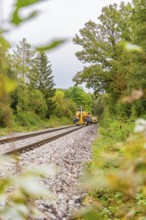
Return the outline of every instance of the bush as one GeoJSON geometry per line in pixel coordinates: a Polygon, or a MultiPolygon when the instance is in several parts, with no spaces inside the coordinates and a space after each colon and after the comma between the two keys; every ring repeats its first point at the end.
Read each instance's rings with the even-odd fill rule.
{"type": "Polygon", "coordinates": [[[146,158],[145,154],[146,126],[146,121],[142,119],[138,119],[136,123],[137,125],[134,132],[139,132],[139,134],[134,134],[133,129],[134,125],[133,121],[119,121],[115,120],[110,124],[108,124],[108,128],[102,126],[99,130],[99,138],[94,142],[93,149],[93,157],[91,163],[87,166],[86,174],[82,179],[83,187],[91,191],[85,199],[86,203],[84,205],[88,206],[92,204],[93,209],[91,211],[85,210],[84,214],[82,219],[86,219],[119,220],[123,219],[126,220],[141,220],[146,218],[145,203],[146,205],[146,158]],[[90,214],[89,219],[87,213],[90,211],[90,214]],[[93,214],[96,214],[94,219],[93,214]]]}
{"type": "Polygon", "coordinates": [[[41,123],[41,121],[39,117],[40,116],[38,116],[35,114],[31,112],[18,112],[16,116],[16,123],[21,126],[25,126],[29,127],[30,126],[34,126],[40,123],[41,123]]]}
{"type": "Polygon", "coordinates": [[[12,116],[12,112],[9,106],[7,105],[2,105],[4,106],[0,107],[0,127],[10,127],[12,116]]]}
{"type": "Polygon", "coordinates": [[[28,111],[33,111],[42,118],[45,118],[47,112],[48,106],[47,108],[47,104],[44,98],[42,93],[38,90],[33,90],[29,92],[29,98],[27,106],[28,111]]]}
{"type": "Polygon", "coordinates": [[[54,127],[62,125],[67,125],[68,123],[68,125],[72,124],[72,120],[71,120],[66,117],[60,117],[52,116],[49,120],[47,124],[48,124],[49,127],[54,127]]]}

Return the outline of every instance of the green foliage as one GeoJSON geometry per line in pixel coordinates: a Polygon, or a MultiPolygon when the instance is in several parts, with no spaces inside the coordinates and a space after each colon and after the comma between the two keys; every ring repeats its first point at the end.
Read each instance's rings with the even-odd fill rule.
{"type": "MultiPolygon", "coordinates": [[[[40,16],[40,11],[36,10],[34,6],[38,3],[47,2],[44,0],[14,0],[14,5],[11,16],[8,21],[9,23],[13,25],[18,26],[26,22],[27,21],[31,21],[29,20],[36,18],[39,14],[40,16]],[[24,10],[30,7],[31,5],[31,10],[30,10],[28,15],[27,16],[23,16],[21,13],[21,11],[26,11],[24,10]]],[[[67,41],[68,40],[64,39],[59,38],[61,39],[57,39],[50,41],[52,42],[47,43],[44,45],[36,47],[36,50],[41,51],[39,52],[50,50],[56,48],[56,47],[61,45],[67,41]]],[[[3,29],[2,29],[2,32],[7,31],[3,29]]],[[[9,29],[7,30],[8,32],[9,30],[9,29]]]]}
{"type": "Polygon", "coordinates": [[[12,114],[11,110],[8,104],[7,103],[3,103],[3,106],[0,106],[0,127],[6,127],[10,126],[11,122],[12,114]]]}
{"type": "Polygon", "coordinates": [[[54,111],[54,115],[58,117],[58,118],[61,117],[61,118],[63,117],[67,117],[72,120],[76,111],[77,107],[76,103],[72,100],[68,98],[65,98],[65,92],[61,90],[57,90],[55,95],[54,99],[56,103],[56,107],[54,111]]]}
{"type": "Polygon", "coordinates": [[[115,4],[104,7],[101,14],[98,18],[98,23],[91,21],[87,22],[80,31],[80,35],[76,35],[73,40],[74,43],[81,46],[82,50],[76,53],[77,58],[84,63],[88,64],[88,66],[84,66],[84,69],[76,74],[73,80],[78,84],[86,83],[87,87],[94,89],[95,94],[107,93],[109,98],[108,103],[99,103],[99,110],[98,114],[103,117],[102,113],[109,110],[109,115],[119,115],[117,116],[127,118],[135,114],[135,117],[138,117],[144,113],[145,105],[145,97],[135,103],[125,105],[122,102],[123,97],[127,96],[134,90],[144,90],[146,86],[145,77],[146,68],[145,63],[146,52],[145,47],[145,39],[146,32],[145,23],[146,19],[145,12],[145,1],[141,0],[135,0],[132,5],[121,3],[119,7],[115,4]]]}
{"type": "Polygon", "coordinates": [[[127,138],[132,130],[134,126],[134,123],[129,120],[130,121],[120,121],[111,119],[107,120],[105,119],[101,121],[101,126],[98,130],[99,134],[99,136],[97,140],[94,144],[93,147],[93,152],[94,158],[98,160],[98,154],[102,152],[103,151],[112,151],[112,150],[114,146],[117,142],[121,142],[127,138]]]}
{"type": "Polygon", "coordinates": [[[12,14],[11,23],[12,23],[16,25],[21,25],[19,24],[25,21],[29,20],[34,17],[38,15],[38,12],[36,11],[31,12],[29,15],[24,18],[20,16],[20,10],[23,8],[27,7],[36,3],[44,1],[45,0],[16,0],[15,7],[15,8],[12,14]]]}
{"type": "MultiPolygon", "coordinates": [[[[86,199],[85,206],[93,206],[93,210],[97,215],[97,219],[110,220],[114,219],[119,220],[123,219],[124,220],[137,220],[146,218],[145,206],[146,202],[146,193],[145,189],[146,171],[145,143],[146,139],[146,121],[142,119],[136,120],[135,132],[139,132],[136,134],[133,133],[133,123],[129,122],[129,123],[115,121],[106,125],[106,127],[99,128],[99,136],[98,140],[94,143],[93,150],[93,157],[91,162],[87,168],[86,175],[81,179],[84,187],[91,192],[86,199]],[[131,132],[132,134],[129,138],[127,138],[131,132]]],[[[84,219],[86,219],[86,213],[81,213],[84,219]]]]}
{"type": "Polygon", "coordinates": [[[145,97],[144,97],[140,100],[138,100],[133,104],[132,109],[132,113],[134,117],[139,117],[143,116],[144,119],[145,117],[146,102],[145,97]]]}
{"type": "Polygon", "coordinates": [[[34,60],[35,52],[36,51],[32,50],[31,46],[27,41],[24,37],[21,42],[20,40],[18,45],[16,45],[16,50],[14,50],[12,56],[11,60],[12,62],[12,66],[13,74],[15,73],[17,77],[17,79],[19,83],[21,82],[21,85],[22,87],[25,82],[28,82],[29,76],[31,74],[34,60]],[[19,80],[18,80],[20,77],[21,81],[19,80]]]}
{"type": "Polygon", "coordinates": [[[107,95],[105,94],[101,95],[99,95],[93,102],[93,114],[98,116],[98,120],[101,120],[105,111],[105,108],[107,108],[105,104],[106,102],[107,95]]]}
{"type": "Polygon", "coordinates": [[[0,35],[0,74],[3,75],[1,74],[6,74],[8,67],[8,57],[7,53],[8,55],[8,50],[10,47],[10,45],[3,36],[0,35]]]}
{"type": "Polygon", "coordinates": [[[36,90],[28,90],[29,98],[27,104],[27,111],[31,111],[34,112],[34,113],[42,118],[45,118],[47,113],[48,108],[47,105],[46,101],[41,91],[34,89],[36,90]]]}
{"type": "Polygon", "coordinates": [[[2,99],[3,96],[7,94],[8,94],[16,89],[16,82],[10,79],[4,75],[0,74],[0,98],[2,99]]]}
{"type": "Polygon", "coordinates": [[[33,126],[34,126],[41,122],[40,118],[35,114],[31,112],[18,112],[16,116],[16,121],[19,125],[24,126],[28,126],[26,127],[33,126]]]}
{"type": "Polygon", "coordinates": [[[77,86],[72,86],[74,87],[70,87],[70,88],[65,90],[65,97],[70,99],[74,101],[78,107],[78,109],[81,105],[82,107],[85,111],[92,112],[92,95],[90,93],[86,93],[83,89],[77,86]]]}
{"type": "Polygon", "coordinates": [[[46,51],[52,49],[56,48],[56,47],[61,45],[62,44],[66,42],[66,40],[64,39],[57,39],[53,41],[52,42],[47,44],[48,45],[37,47],[36,50],[38,50],[40,52],[46,51]]]}
{"type": "Polygon", "coordinates": [[[22,111],[28,110],[26,109],[27,101],[27,90],[29,79],[29,75],[31,74],[32,70],[33,58],[34,60],[35,52],[31,49],[31,45],[27,43],[26,39],[21,40],[17,46],[16,44],[16,50],[14,50],[12,55],[11,56],[11,62],[12,62],[10,66],[11,70],[11,75],[10,77],[16,80],[18,85],[17,92],[13,93],[13,103],[17,103],[18,107],[16,106],[15,105],[15,109],[18,109],[22,111]]]}
{"type": "Polygon", "coordinates": [[[27,43],[26,39],[22,39],[16,47],[17,48],[12,55],[11,58],[12,63],[9,70],[8,75],[18,81],[18,86],[17,91],[11,94],[11,106],[14,110],[14,113],[18,111],[33,111],[41,117],[45,117],[49,118],[55,108],[55,104],[53,100],[52,100],[55,92],[52,73],[51,66],[45,53],[39,53],[36,58],[36,53],[31,49],[31,45],[27,43]]]}
{"type": "MultiPolygon", "coordinates": [[[[73,40],[74,43],[82,46],[83,50],[76,53],[79,60],[83,62],[88,64],[88,67],[84,67],[83,71],[77,73],[75,77],[74,76],[74,81],[78,84],[85,82],[88,88],[93,88],[95,92],[99,92],[110,91],[114,88],[112,84],[116,85],[114,78],[122,75],[119,69],[113,70],[115,69],[115,65],[114,61],[118,63],[118,67],[121,67],[120,61],[122,56],[118,44],[121,40],[130,39],[131,41],[131,35],[130,22],[129,22],[131,15],[131,8],[130,4],[126,5],[122,2],[118,10],[117,4],[110,5],[102,9],[102,14],[98,18],[100,23],[98,24],[92,21],[87,22],[84,27],[84,28],[80,30],[80,36],[76,35],[73,40]]],[[[122,80],[125,85],[124,79],[122,80]]]]}
{"type": "Polygon", "coordinates": [[[46,101],[47,107],[46,117],[49,118],[52,114],[55,108],[55,103],[53,99],[56,89],[53,87],[55,86],[54,81],[54,77],[52,74],[51,64],[50,63],[48,59],[46,54],[44,52],[40,52],[37,56],[34,62],[35,62],[35,65],[33,67],[33,71],[29,78],[30,80],[30,85],[34,88],[35,88],[42,92],[43,95],[46,101]]]}
{"type": "Polygon", "coordinates": [[[52,116],[51,117],[48,122],[47,125],[49,127],[56,127],[66,125],[71,125],[72,123],[72,117],[71,119],[65,116],[60,117],[52,116]]]}
{"type": "Polygon", "coordinates": [[[12,114],[9,102],[9,94],[13,91],[14,91],[16,87],[16,83],[13,80],[6,77],[7,69],[6,60],[7,62],[6,55],[8,47],[7,48],[8,44],[2,37],[0,40],[0,48],[1,46],[0,53],[1,58],[0,61],[0,104],[0,126],[2,127],[6,127],[11,125],[11,114],[12,114]]]}

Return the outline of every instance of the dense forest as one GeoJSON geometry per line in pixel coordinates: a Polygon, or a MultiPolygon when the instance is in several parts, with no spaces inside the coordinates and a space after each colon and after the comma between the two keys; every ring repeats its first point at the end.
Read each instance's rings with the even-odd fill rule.
{"type": "MultiPolygon", "coordinates": [[[[54,78],[51,67],[51,64],[45,52],[36,52],[26,40],[25,38],[21,40],[11,54],[9,51],[9,44],[4,37],[1,36],[0,40],[1,44],[1,78],[3,81],[3,87],[1,89],[2,94],[0,98],[2,104],[0,107],[0,127],[8,127],[13,124],[13,129],[23,129],[26,127],[39,126],[40,123],[42,127],[45,120],[52,126],[55,125],[60,118],[61,118],[59,123],[66,123],[71,124],[77,108],[81,105],[90,112],[92,111],[92,107],[93,95],[87,93],[81,88],[77,86],[72,87],[67,89],[56,89],[55,87],[54,78]],[[14,91],[9,91],[5,90],[5,86],[11,84],[7,87],[14,91]]],[[[43,126],[47,126],[46,122],[43,126]]]]}
{"type": "MultiPolygon", "coordinates": [[[[89,112],[97,116],[99,128],[97,140],[93,143],[91,160],[86,166],[85,176],[82,185],[89,192],[85,199],[84,204],[85,208],[73,218],[77,219],[96,220],[146,220],[146,156],[145,152],[146,146],[146,51],[146,0],[133,0],[132,4],[121,2],[121,5],[114,4],[103,8],[101,14],[96,22],[89,20],[73,39],[73,43],[80,46],[81,50],[76,53],[77,58],[84,64],[84,68],[74,76],[73,80],[75,85],[67,89],[60,89],[55,87],[54,78],[50,61],[45,51],[53,47],[49,45],[36,51],[31,46],[26,39],[22,39],[18,44],[14,50],[10,53],[10,46],[2,33],[0,39],[0,120],[0,128],[11,128],[15,130],[29,128],[33,128],[64,124],[71,124],[75,113],[78,107],[81,106],[89,112]],[[93,88],[93,94],[86,93],[80,86],[84,82],[87,88],[93,88]]],[[[25,5],[18,4],[14,12],[11,22],[16,25],[24,21],[18,13],[21,8],[37,2],[35,0],[25,5]]],[[[60,41],[53,43],[56,46],[64,41],[60,41]]]]}

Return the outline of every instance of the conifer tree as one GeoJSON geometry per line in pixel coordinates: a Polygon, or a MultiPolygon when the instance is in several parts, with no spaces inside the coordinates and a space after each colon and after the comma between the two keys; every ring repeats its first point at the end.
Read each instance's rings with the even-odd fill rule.
{"type": "Polygon", "coordinates": [[[46,117],[48,118],[52,115],[53,111],[55,108],[55,103],[53,100],[53,98],[55,94],[56,89],[54,87],[55,85],[53,80],[54,76],[52,76],[52,71],[50,62],[47,57],[47,55],[43,52],[39,52],[35,60],[34,68],[33,74],[31,74],[30,81],[32,87],[41,91],[42,92],[47,104],[47,106],[48,108],[46,117]]]}

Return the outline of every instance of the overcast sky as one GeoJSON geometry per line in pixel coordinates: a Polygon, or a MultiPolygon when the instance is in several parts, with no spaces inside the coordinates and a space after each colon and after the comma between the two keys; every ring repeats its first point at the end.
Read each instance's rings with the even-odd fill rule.
{"type": "MultiPolygon", "coordinates": [[[[47,43],[52,40],[56,38],[67,38],[70,40],[68,42],[57,48],[46,53],[52,65],[52,69],[54,77],[54,81],[57,88],[67,88],[74,85],[72,79],[75,74],[83,68],[83,64],[76,58],[75,53],[77,51],[81,48],[73,44],[72,39],[75,35],[79,33],[79,29],[83,28],[85,23],[92,20],[97,22],[97,18],[101,13],[102,7],[115,3],[120,4],[121,0],[52,0],[36,5],[35,8],[40,9],[41,13],[38,17],[33,20],[23,24],[19,27],[12,30],[9,34],[5,35],[7,39],[13,46],[26,37],[28,44],[29,42],[32,46],[41,45],[47,43]]],[[[3,17],[7,17],[12,7],[13,0],[4,0],[1,6],[3,10],[3,17]]],[[[131,0],[122,0],[125,2],[131,2],[131,0]]]]}

